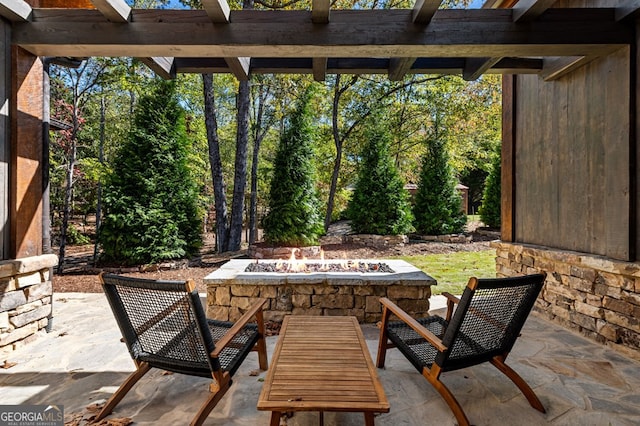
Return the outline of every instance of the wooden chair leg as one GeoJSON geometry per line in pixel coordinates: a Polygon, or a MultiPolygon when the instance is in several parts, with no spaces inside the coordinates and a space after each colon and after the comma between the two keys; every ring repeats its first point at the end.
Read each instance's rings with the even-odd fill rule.
{"type": "Polygon", "coordinates": [[[505,363],[503,358],[496,356],[490,361],[494,366],[508,377],[520,390],[526,398],[532,407],[541,412],[546,414],[546,410],[532,389],[521,376],[505,363]]]}
{"type": "Polygon", "coordinates": [[[202,425],[212,410],[217,404],[228,390],[230,386],[230,381],[225,381],[220,387],[211,385],[210,390],[211,393],[205,402],[201,407],[196,415],[190,424],[190,426],[198,426],[202,425]]]}
{"type": "Polygon", "coordinates": [[[385,363],[386,358],[387,344],[387,327],[389,319],[389,311],[386,306],[383,306],[382,318],[379,324],[380,330],[379,342],[377,356],[376,364],[377,368],[383,368],[385,363]]]}
{"type": "Polygon", "coordinates": [[[263,312],[259,311],[256,315],[256,319],[258,326],[258,332],[260,333],[260,337],[256,345],[258,353],[259,365],[260,369],[264,371],[268,369],[267,351],[265,333],[265,326],[263,316],[263,312]]]}
{"type": "Polygon", "coordinates": [[[435,375],[425,368],[423,371],[423,375],[440,394],[448,405],[458,422],[458,426],[470,426],[470,423],[460,404],[451,392],[439,379],[437,373],[435,375]]]}
{"type": "Polygon", "coordinates": [[[94,420],[99,421],[111,413],[115,407],[135,384],[138,380],[146,374],[151,368],[148,363],[144,362],[137,365],[137,369],[133,372],[110,398],[94,420]]]}

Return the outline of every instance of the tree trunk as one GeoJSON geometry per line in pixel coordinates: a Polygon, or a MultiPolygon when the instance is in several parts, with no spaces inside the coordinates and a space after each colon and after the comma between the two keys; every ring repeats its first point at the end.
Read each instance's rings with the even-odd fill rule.
{"type": "Polygon", "coordinates": [[[326,213],[324,225],[325,231],[327,231],[331,223],[335,200],[335,194],[337,190],[338,179],[341,166],[342,153],[343,149],[343,141],[340,137],[339,131],[338,116],[339,101],[341,92],[339,90],[340,77],[339,73],[336,77],[336,84],[334,92],[332,115],[332,130],[334,142],[336,149],[336,156],[334,162],[326,213]]]}
{"type": "Polygon", "coordinates": [[[73,127],[71,139],[71,144],[66,173],[66,181],[64,202],[62,224],[61,223],[60,235],[59,256],[57,268],[57,273],[61,274],[63,270],[67,238],[67,234],[69,223],[69,219],[71,215],[71,205],[73,193],[74,175],[75,164],[77,159],[77,142],[76,138],[79,125],[78,118],[78,110],[77,106],[78,100],[74,99],[72,122],[73,127]]]}
{"type": "Polygon", "coordinates": [[[253,133],[254,140],[251,175],[251,191],[249,217],[249,236],[248,240],[249,244],[253,244],[257,239],[257,191],[259,154],[261,143],[267,132],[268,124],[263,130],[264,107],[269,90],[265,89],[263,85],[258,85],[258,109],[256,113],[255,124],[255,130],[253,133]]]}
{"type": "MultiPolygon", "coordinates": [[[[98,258],[98,234],[100,229],[101,223],[102,195],[102,184],[101,180],[98,180],[97,189],[96,212],[96,237],[94,245],[93,263],[96,267],[98,258]]],[[[99,155],[99,161],[101,165],[104,163],[104,149],[105,135],[106,113],[105,95],[101,96],[100,112],[99,155]]]]}
{"type": "Polygon", "coordinates": [[[217,120],[213,87],[213,79],[212,74],[202,74],[205,110],[205,123],[207,134],[210,166],[214,190],[214,200],[216,216],[216,248],[219,253],[228,251],[229,235],[227,206],[226,202],[225,185],[220,154],[220,147],[217,128],[217,120]]]}
{"type": "Polygon", "coordinates": [[[234,251],[241,249],[241,243],[243,227],[244,203],[247,175],[247,163],[249,128],[249,116],[250,90],[248,81],[240,81],[239,85],[237,101],[237,133],[236,144],[235,167],[231,222],[229,242],[229,250],[234,251]]]}

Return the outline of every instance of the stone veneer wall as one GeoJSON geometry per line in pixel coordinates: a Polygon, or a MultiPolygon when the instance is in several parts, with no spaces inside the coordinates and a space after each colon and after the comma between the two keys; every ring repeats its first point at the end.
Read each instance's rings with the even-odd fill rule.
{"type": "Polygon", "coordinates": [[[219,320],[235,321],[248,309],[257,298],[264,298],[268,300],[264,308],[264,317],[266,321],[282,321],[286,314],[303,315],[351,315],[357,317],[358,321],[370,323],[379,321],[381,317],[380,297],[388,297],[414,317],[425,317],[429,310],[429,300],[432,288],[428,285],[414,285],[386,283],[377,285],[329,285],[325,283],[315,283],[276,285],[252,285],[248,284],[208,285],[207,296],[207,317],[219,320]]]}
{"type": "Polygon", "coordinates": [[[35,338],[48,325],[49,317],[52,312],[52,283],[50,273],[50,268],[57,264],[57,256],[51,254],[12,260],[0,261],[0,362],[4,362],[11,352],[35,338]]]}
{"type": "Polygon", "coordinates": [[[613,260],[599,256],[528,245],[498,242],[492,242],[491,246],[496,249],[496,260],[497,276],[509,276],[547,271],[546,283],[534,309],[544,316],[601,343],[634,350],[635,354],[640,348],[640,264],[613,260]]]}

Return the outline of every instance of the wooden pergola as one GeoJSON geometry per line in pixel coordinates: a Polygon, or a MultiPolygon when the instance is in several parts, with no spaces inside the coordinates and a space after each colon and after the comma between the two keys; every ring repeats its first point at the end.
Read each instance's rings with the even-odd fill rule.
{"type": "MultiPolygon", "coordinates": [[[[503,73],[502,158],[502,242],[494,242],[497,275],[504,276],[546,271],[547,281],[538,303],[543,314],[598,341],[640,350],[640,21],[640,0],[487,0],[482,9],[441,10],[441,0],[417,0],[413,10],[333,10],[329,0],[312,0],[310,10],[231,10],[225,0],[202,0],[203,10],[133,10],[122,0],[0,0],[0,179],[0,279],[0,301],[29,300],[29,287],[16,288],[29,264],[45,301],[51,284],[47,267],[55,256],[43,256],[43,209],[47,206],[46,164],[48,153],[45,143],[49,126],[44,63],[96,56],[137,57],[165,79],[180,73],[231,73],[243,81],[258,73],[307,73],[320,82],[333,73],[376,73],[397,81],[409,74],[460,74],[469,81],[487,73],[503,73]]],[[[29,335],[23,326],[15,340],[29,335]]],[[[0,310],[0,324],[10,316],[0,310]]],[[[40,319],[30,328],[43,328],[40,319]]]]}
{"type": "Polygon", "coordinates": [[[232,73],[242,81],[254,73],[313,73],[315,80],[324,80],[326,74],[345,73],[388,74],[391,80],[400,80],[407,74],[439,73],[462,74],[466,80],[474,80],[484,73],[521,74],[540,74],[546,79],[555,79],[580,66],[630,44],[633,36],[631,21],[639,6],[611,8],[552,8],[553,0],[521,0],[513,8],[497,9],[501,2],[488,2],[483,9],[455,10],[438,9],[442,0],[418,0],[412,10],[331,10],[329,0],[313,0],[311,10],[231,10],[225,0],[202,0],[204,10],[133,10],[122,0],[68,1],[65,8],[32,7],[23,0],[1,0],[0,15],[12,22],[12,43],[37,56],[62,57],[119,56],[139,57],[160,75],[169,78],[178,73],[232,73]]]}

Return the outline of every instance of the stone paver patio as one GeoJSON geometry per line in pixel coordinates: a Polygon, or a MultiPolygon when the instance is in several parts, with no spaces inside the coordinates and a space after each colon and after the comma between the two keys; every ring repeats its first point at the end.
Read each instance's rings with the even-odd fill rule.
{"type": "MultiPolygon", "coordinates": [[[[510,365],[529,382],[547,409],[547,414],[542,414],[531,408],[515,386],[490,364],[445,374],[443,380],[458,398],[472,423],[479,425],[640,425],[640,363],[612,349],[591,342],[532,314],[509,359],[510,365]]],[[[105,400],[134,368],[105,299],[101,294],[65,293],[54,296],[54,320],[52,332],[14,352],[9,361],[18,363],[9,369],[0,369],[0,404],[63,404],[66,415],[81,412],[87,405],[105,400]]],[[[156,369],[142,379],[116,408],[113,417],[132,417],[137,425],[175,425],[188,423],[204,400],[210,380],[179,375],[164,375],[156,369]]],[[[378,371],[391,406],[391,412],[376,417],[376,425],[454,425],[454,417],[438,394],[396,350],[390,350],[387,356],[386,369],[378,371]]],[[[207,419],[206,425],[247,425],[269,424],[269,414],[255,409],[264,374],[251,375],[257,368],[257,356],[252,353],[236,374],[231,389],[207,419]]],[[[325,413],[325,425],[363,425],[362,414],[325,413]]],[[[286,421],[288,425],[318,425],[318,413],[297,413],[286,421]]],[[[377,328],[366,324],[363,328],[373,359],[377,348],[377,328]]],[[[268,342],[269,355],[273,350],[277,337],[269,337],[268,342]]],[[[437,308],[441,300],[434,298],[431,303],[437,308]]]]}

